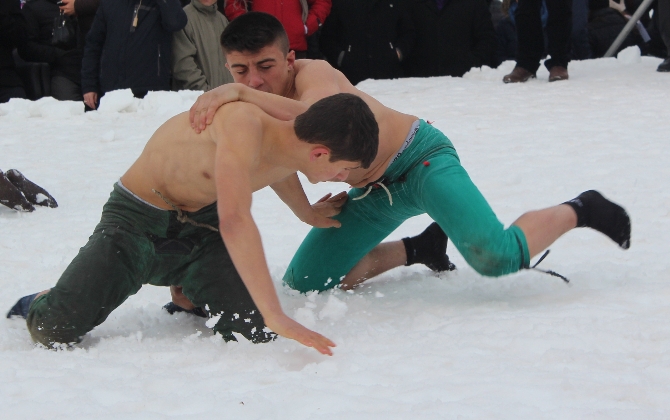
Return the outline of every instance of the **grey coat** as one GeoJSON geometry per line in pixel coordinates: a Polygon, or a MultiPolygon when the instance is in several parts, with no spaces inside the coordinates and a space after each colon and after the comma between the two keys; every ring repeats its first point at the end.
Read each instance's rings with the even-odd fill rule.
{"type": "Polygon", "coordinates": [[[216,9],[216,4],[209,6],[204,6],[199,1],[195,0],[183,8],[189,20],[183,30],[174,33],[173,42],[173,90],[200,90],[207,91],[223,84],[233,82],[232,76],[225,66],[226,62],[219,41],[221,34],[228,23],[227,19],[216,9]]]}

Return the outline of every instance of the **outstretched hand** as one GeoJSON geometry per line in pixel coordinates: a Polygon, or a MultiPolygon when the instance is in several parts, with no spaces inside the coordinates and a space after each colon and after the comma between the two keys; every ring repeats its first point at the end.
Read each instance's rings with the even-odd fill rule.
{"type": "Polygon", "coordinates": [[[330,192],[311,206],[313,211],[312,214],[312,220],[306,221],[309,224],[315,227],[322,228],[327,228],[334,227],[339,228],[342,224],[338,221],[331,218],[340,213],[343,206],[349,198],[346,192],[341,192],[333,197],[330,192]]]}
{"type": "Polygon", "coordinates": [[[288,338],[295,340],[308,347],[312,347],[322,354],[332,356],[332,352],[331,347],[336,347],[335,343],[320,334],[310,330],[290,318],[284,314],[274,318],[265,319],[266,326],[279,335],[288,338]]]}
{"type": "Polygon", "coordinates": [[[217,110],[226,103],[236,101],[240,98],[234,84],[226,84],[206,92],[199,96],[190,109],[189,116],[191,127],[198,133],[202,132],[206,127],[212,123],[217,110]]]}

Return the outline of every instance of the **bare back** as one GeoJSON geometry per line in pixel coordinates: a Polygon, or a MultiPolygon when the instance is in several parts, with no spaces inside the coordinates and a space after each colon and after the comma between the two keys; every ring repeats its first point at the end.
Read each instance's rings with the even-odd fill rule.
{"type": "MultiPolygon", "coordinates": [[[[333,76],[332,82],[336,84],[340,92],[353,94],[362,98],[367,104],[375,115],[379,128],[379,147],[377,156],[368,169],[357,169],[352,171],[346,182],[355,187],[359,187],[382,177],[391,160],[402,145],[406,138],[412,125],[419,117],[399,112],[385,106],[377,100],[353,86],[341,72],[333,68],[327,63],[321,60],[296,60],[294,66],[296,74],[295,79],[295,100],[304,101],[310,90],[316,89],[316,86],[324,84],[324,78],[333,76]]],[[[314,101],[321,98],[315,97],[314,101]]]]}
{"type": "Polygon", "coordinates": [[[217,192],[215,180],[217,148],[234,143],[234,147],[244,148],[252,163],[244,169],[250,172],[253,192],[284,178],[295,171],[268,162],[263,157],[263,152],[277,137],[278,126],[285,123],[272,118],[253,105],[239,102],[221,107],[215,116],[213,124],[206,130],[198,134],[190,126],[188,112],[182,113],[170,119],[160,126],[152,136],[138,159],[120,179],[125,187],[144,200],[160,208],[171,210],[169,205],[152,190],[158,191],[178,207],[186,211],[195,211],[217,201],[217,192]],[[260,128],[258,134],[242,140],[231,134],[242,129],[241,125],[254,125],[247,122],[256,119],[260,128]]]}

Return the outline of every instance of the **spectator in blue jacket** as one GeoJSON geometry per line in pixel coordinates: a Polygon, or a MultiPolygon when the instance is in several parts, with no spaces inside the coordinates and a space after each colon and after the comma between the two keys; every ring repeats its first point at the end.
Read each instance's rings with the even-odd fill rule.
{"type": "Polygon", "coordinates": [[[148,91],[170,90],[172,39],[173,33],[184,28],[187,22],[187,18],[178,0],[101,0],[92,25],[86,39],[82,69],[82,89],[84,93],[84,102],[88,107],[96,109],[99,97],[112,90],[130,88],[136,97],[144,97],[148,91]]]}

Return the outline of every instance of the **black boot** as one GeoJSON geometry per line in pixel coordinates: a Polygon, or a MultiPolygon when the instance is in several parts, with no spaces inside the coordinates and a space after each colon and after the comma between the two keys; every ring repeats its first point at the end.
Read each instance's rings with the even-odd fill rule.
{"type": "Polygon", "coordinates": [[[457,267],[450,261],[446,251],[448,239],[446,234],[442,230],[438,224],[434,222],[430,225],[419,235],[409,238],[403,238],[402,240],[405,246],[407,257],[407,261],[405,265],[408,266],[419,263],[423,264],[435,272],[452,271],[457,267]]]}
{"type": "Polygon", "coordinates": [[[657,68],[657,71],[660,72],[670,72],[670,58],[666,58],[657,68]]]}
{"type": "Polygon", "coordinates": [[[162,307],[172,316],[175,312],[183,312],[195,315],[199,317],[205,318],[209,318],[209,312],[203,308],[199,307],[196,307],[191,310],[187,310],[178,305],[173,302],[169,302],[162,307]]]}
{"type": "Polygon", "coordinates": [[[35,210],[34,206],[30,203],[19,189],[13,184],[10,181],[2,171],[0,171],[0,204],[4,205],[12,209],[20,211],[31,212],[35,210]]]}
{"type": "Polygon", "coordinates": [[[6,174],[7,179],[21,191],[29,202],[35,205],[48,206],[46,207],[54,208],[58,207],[56,200],[45,190],[24,177],[22,173],[15,169],[10,169],[6,174]]]}
{"type": "Polygon", "coordinates": [[[581,194],[577,197],[567,202],[563,203],[571,206],[577,215],[577,227],[589,227],[598,231],[606,235],[624,249],[630,248],[631,222],[628,213],[620,206],[603,197],[598,191],[590,190],[581,194]]]}

